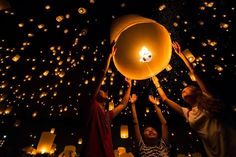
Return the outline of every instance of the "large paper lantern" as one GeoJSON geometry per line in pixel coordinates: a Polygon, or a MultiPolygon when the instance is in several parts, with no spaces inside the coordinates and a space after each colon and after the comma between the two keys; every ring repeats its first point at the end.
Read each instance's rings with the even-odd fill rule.
{"type": "Polygon", "coordinates": [[[41,136],[38,143],[37,148],[37,153],[42,153],[42,154],[46,153],[50,153],[51,149],[53,145],[54,140],[56,135],[49,132],[43,132],[42,131],[41,136]]]}
{"type": "Polygon", "coordinates": [[[171,39],[169,33],[165,27],[155,21],[151,19],[145,18],[138,15],[125,15],[115,20],[112,24],[110,35],[110,41],[116,41],[116,45],[117,51],[113,58],[115,66],[120,73],[126,77],[131,79],[138,80],[143,80],[151,77],[157,74],[166,68],[170,60],[172,52],[171,39]]]}

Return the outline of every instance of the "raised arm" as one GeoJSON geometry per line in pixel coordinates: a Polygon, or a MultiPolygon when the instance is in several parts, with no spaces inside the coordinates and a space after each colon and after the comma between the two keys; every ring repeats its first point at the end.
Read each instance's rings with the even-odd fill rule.
{"type": "Polygon", "coordinates": [[[105,76],[107,71],[108,71],[108,70],[110,63],[111,59],[115,53],[116,52],[115,43],[116,42],[112,42],[111,46],[111,48],[112,46],[111,51],[107,59],[106,64],[103,70],[102,71],[100,76],[98,77],[97,86],[93,94],[93,98],[95,98],[97,95],[99,91],[105,76]]]}
{"type": "Polygon", "coordinates": [[[161,98],[163,102],[167,103],[168,107],[169,106],[177,112],[182,116],[184,116],[182,109],[182,107],[180,105],[168,98],[161,86],[159,82],[157,77],[155,76],[151,78],[153,79],[152,80],[161,98]]]}
{"type": "Polygon", "coordinates": [[[151,95],[149,95],[149,100],[153,106],[159,119],[161,123],[162,133],[162,139],[165,139],[163,140],[168,141],[168,133],[169,135],[168,130],[167,122],[162,113],[160,108],[159,108],[157,104],[159,104],[156,102],[158,102],[156,98],[155,98],[151,95]]]}
{"type": "Polygon", "coordinates": [[[139,124],[137,116],[135,102],[136,104],[137,96],[134,94],[133,93],[130,99],[131,105],[131,106],[133,121],[135,132],[135,136],[138,143],[140,141],[142,137],[140,131],[139,124]]]}
{"type": "Polygon", "coordinates": [[[184,55],[181,50],[181,47],[178,42],[173,42],[172,45],[176,54],[181,58],[189,70],[194,76],[196,79],[196,81],[198,85],[202,91],[203,92],[209,95],[213,95],[208,91],[206,86],[202,80],[197,74],[194,69],[192,65],[189,61],[184,55]]]}
{"type": "Polygon", "coordinates": [[[117,116],[123,109],[125,109],[128,103],[130,95],[132,84],[132,80],[130,79],[125,78],[127,79],[125,79],[127,83],[127,89],[124,96],[123,97],[123,98],[120,104],[113,109],[113,118],[117,116]]]}

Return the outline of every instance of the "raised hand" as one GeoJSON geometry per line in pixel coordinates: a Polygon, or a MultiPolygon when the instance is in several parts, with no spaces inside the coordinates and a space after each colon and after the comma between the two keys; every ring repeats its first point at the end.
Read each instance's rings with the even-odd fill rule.
{"type": "Polygon", "coordinates": [[[181,47],[179,43],[174,41],[172,44],[172,48],[173,47],[175,52],[179,57],[183,59],[184,58],[185,58],[184,54],[182,52],[181,47]]]}
{"type": "Polygon", "coordinates": [[[178,42],[173,42],[172,45],[176,53],[183,61],[189,70],[190,72],[194,73],[194,70],[190,62],[189,61],[184,55],[181,50],[181,48],[178,42]]]}
{"type": "Polygon", "coordinates": [[[138,97],[137,96],[136,94],[132,94],[130,97],[130,100],[131,104],[135,104],[135,102],[136,102],[138,97]]]}
{"type": "Polygon", "coordinates": [[[154,97],[151,95],[149,95],[149,101],[154,105],[158,104],[158,99],[154,97]]]}

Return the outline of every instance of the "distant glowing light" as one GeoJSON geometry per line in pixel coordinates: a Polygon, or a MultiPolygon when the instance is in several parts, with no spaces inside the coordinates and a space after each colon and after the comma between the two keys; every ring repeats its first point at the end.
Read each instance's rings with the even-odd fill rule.
{"type": "Polygon", "coordinates": [[[120,128],[120,137],[123,139],[125,139],[129,137],[128,126],[129,125],[121,125],[120,128]]]}
{"type": "Polygon", "coordinates": [[[215,2],[206,2],[204,3],[206,7],[211,7],[209,8],[213,7],[214,3],[215,2]]]}
{"type": "Polygon", "coordinates": [[[227,29],[229,26],[229,24],[225,23],[220,23],[220,28],[227,29]]]}
{"type": "Polygon", "coordinates": [[[149,107],[146,107],[146,113],[149,113],[150,112],[149,107]]]}
{"type": "Polygon", "coordinates": [[[50,10],[51,9],[50,5],[46,5],[45,8],[46,10],[50,10]]]}
{"type": "Polygon", "coordinates": [[[24,23],[20,23],[19,22],[18,27],[23,27],[24,25],[24,23]]]}
{"type": "Polygon", "coordinates": [[[28,33],[28,37],[33,37],[35,35],[32,33],[28,33]]]}
{"type": "Polygon", "coordinates": [[[81,14],[86,14],[87,12],[88,11],[84,8],[80,7],[78,10],[78,13],[81,14]]]}
{"type": "Polygon", "coordinates": [[[81,137],[80,139],[79,137],[78,144],[81,145],[83,141],[81,137]]]}
{"type": "Polygon", "coordinates": [[[43,72],[43,75],[46,76],[49,74],[49,70],[47,70],[43,72]]]}
{"type": "Polygon", "coordinates": [[[194,56],[189,49],[185,49],[183,52],[183,53],[187,59],[188,59],[190,63],[194,62],[195,58],[194,56]]]}
{"type": "Polygon", "coordinates": [[[62,16],[57,16],[56,19],[57,22],[62,22],[64,19],[64,17],[62,16]]]}
{"type": "Polygon", "coordinates": [[[215,65],[215,70],[219,71],[217,72],[222,72],[223,71],[223,67],[219,66],[220,65],[215,65]]]}
{"type": "Polygon", "coordinates": [[[12,59],[12,61],[17,62],[20,58],[21,56],[19,54],[15,55],[12,59]]]}
{"type": "Polygon", "coordinates": [[[213,41],[209,39],[207,40],[208,44],[209,45],[213,47],[217,45],[217,42],[215,41],[213,41]]]}
{"type": "Polygon", "coordinates": [[[174,27],[178,27],[178,23],[176,22],[174,22],[173,25],[174,27]]]}
{"type": "Polygon", "coordinates": [[[41,29],[45,27],[45,25],[43,24],[39,24],[38,27],[38,29],[41,29]]]}
{"type": "Polygon", "coordinates": [[[37,112],[34,112],[32,115],[33,118],[37,116],[37,112]]]}
{"type": "Polygon", "coordinates": [[[70,31],[68,29],[64,29],[64,34],[66,34],[70,31]]]}
{"type": "Polygon", "coordinates": [[[159,6],[158,10],[161,11],[163,11],[166,7],[166,5],[164,4],[160,6],[159,6]]]}

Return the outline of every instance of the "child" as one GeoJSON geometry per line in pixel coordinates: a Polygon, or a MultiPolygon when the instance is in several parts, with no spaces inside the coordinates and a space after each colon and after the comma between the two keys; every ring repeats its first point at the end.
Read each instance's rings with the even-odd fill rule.
{"type": "Polygon", "coordinates": [[[133,120],[135,131],[136,139],[139,145],[139,153],[141,157],[169,157],[170,155],[170,146],[168,140],[168,130],[167,123],[165,119],[162,114],[161,110],[160,109],[157,105],[157,101],[154,97],[150,95],[149,98],[149,100],[152,104],[161,123],[161,127],[162,133],[161,137],[159,137],[158,132],[152,127],[151,126],[145,127],[143,134],[143,139],[142,137],[139,126],[136,110],[135,105],[136,99],[137,101],[137,96],[134,94],[132,94],[131,99],[131,104],[132,110],[133,120]]]}

